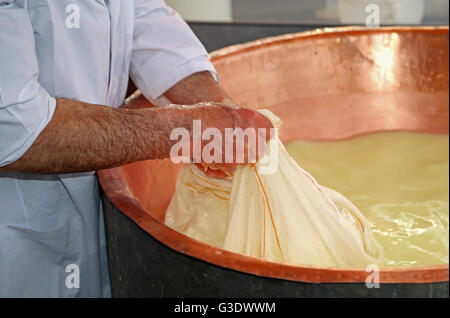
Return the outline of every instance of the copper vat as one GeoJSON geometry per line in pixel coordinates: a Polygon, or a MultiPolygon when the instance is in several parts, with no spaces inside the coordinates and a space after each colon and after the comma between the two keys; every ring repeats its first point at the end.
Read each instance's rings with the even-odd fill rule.
{"type": "MultiPolygon", "coordinates": [[[[222,49],[211,54],[211,58],[221,77],[221,83],[237,103],[254,108],[267,107],[284,120],[281,137],[286,142],[294,139],[317,140],[337,140],[374,132],[400,130],[445,134],[449,133],[449,27],[402,27],[371,29],[356,27],[342,27],[280,36],[222,49]]],[[[196,264],[208,267],[212,271],[223,271],[225,277],[234,271],[240,272],[240,279],[251,276],[255,279],[275,278],[280,281],[296,284],[305,283],[326,283],[330,286],[345,285],[341,283],[364,283],[368,274],[365,269],[321,268],[306,266],[293,266],[267,262],[218,249],[189,238],[166,227],[163,222],[166,209],[173,193],[179,167],[168,161],[147,161],[98,172],[101,184],[107,196],[115,206],[160,244],[167,246],[162,253],[173,253],[196,264]]],[[[381,284],[421,286],[436,282],[448,297],[449,265],[438,265],[428,267],[406,268],[382,268],[380,275],[381,284]]],[[[126,107],[145,107],[152,106],[138,93],[126,102],[126,107]]],[[[200,287],[209,282],[207,278],[199,285],[188,283],[194,296],[209,296],[200,287]]],[[[145,254],[146,245],[134,249],[134,253],[145,254]]],[[[113,280],[120,266],[113,265],[111,269],[113,280]]],[[[158,274],[152,274],[151,279],[164,274],[164,270],[159,269],[158,274]]],[[[152,271],[152,264],[142,265],[145,270],[152,271]]],[[[118,244],[116,239],[109,239],[110,245],[118,244]]],[[[170,282],[172,273],[163,279],[170,282]]],[[[114,262],[125,262],[116,257],[114,262]]],[[[118,291],[117,296],[126,295],[118,291]]],[[[353,287],[359,284],[346,284],[353,287]]],[[[217,292],[222,296],[228,293],[217,292]]],[[[266,295],[260,291],[257,295],[266,295]]],[[[321,285],[306,285],[312,287],[321,285]]]]}

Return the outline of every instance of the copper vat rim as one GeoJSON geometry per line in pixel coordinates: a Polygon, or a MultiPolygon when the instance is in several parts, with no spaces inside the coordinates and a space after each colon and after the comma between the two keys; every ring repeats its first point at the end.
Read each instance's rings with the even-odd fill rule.
{"type": "MultiPolygon", "coordinates": [[[[365,268],[339,268],[284,264],[267,261],[231,252],[211,246],[186,236],[168,227],[146,211],[134,196],[128,185],[123,166],[111,169],[98,171],[99,180],[106,195],[117,208],[130,218],[140,227],[160,242],[175,251],[224,268],[259,276],[309,283],[365,283],[368,275],[365,268]]],[[[210,58],[214,62],[229,56],[259,47],[278,44],[284,42],[293,41],[301,38],[335,36],[337,33],[346,35],[373,32],[379,33],[388,32],[424,32],[449,34],[449,26],[441,26],[437,27],[427,26],[413,27],[409,26],[399,27],[383,27],[375,29],[349,26],[345,27],[327,28],[272,37],[227,47],[210,53],[210,58]]],[[[432,266],[397,268],[381,267],[380,272],[380,282],[389,284],[396,283],[426,283],[449,282],[449,265],[432,266]]],[[[126,103],[142,94],[138,91],[127,99],[126,103]]]]}
{"type": "Polygon", "coordinates": [[[315,29],[315,30],[292,33],[269,37],[244,43],[234,45],[219,49],[210,53],[209,56],[212,62],[214,62],[229,56],[259,47],[273,45],[307,38],[333,36],[337,34],[346,35],[365,33],[383,33],[390,32],[405,33],[416,32],[443,33],[449,34],[449,26],[406,26],[388,27],[370,28],[358,26],[343,26],[341,27],[323,28],[315,29]]]}

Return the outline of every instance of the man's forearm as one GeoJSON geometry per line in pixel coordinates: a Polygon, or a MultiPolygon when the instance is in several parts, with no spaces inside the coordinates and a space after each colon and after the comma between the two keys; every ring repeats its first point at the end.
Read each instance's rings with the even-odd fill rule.
{"type": "Polygon", "coordinates": [[[176,104],[191,105],[203,102],[215,102],[229,104],[234,104],[221,86],[213,77],[210,72],[209,71],[196,73],[182,80],[166,92],[164,96],[169,99],[172,103],[176,104]]]}
{"type": "Polygon", "coordinates": [[[58,99],[55,113],[51,121],[32,146],[18,161],[4,168],[0,168],[0,171],[11,170],[30,173],[49,174],[82,172],[93,171],[122,165],[137,161],[167,158],[173,143],[170,139],[170,134],[173,129],[182,127],[192,131],[192,119],[201,119],[214,126],[214,118],[228,118],[228,125],[233,126],[233,118],[224,107],[162,107],[136,110],[120,109],[88,104],[71,100],[58,99]]]}
{"type": "MultiPolygon", "coordinates": [[[[243,118],[236,112],[231,111],[229,107],[221,105],[182,107],[161,107],[136,110],[118,109],[58,98],[55,113],[51,121],[32,146],[19,160],[4,168],[0,168],[0,172],[11,170],[29,173],[48,174],[84,172],[110,168],[138,161],[167,158],[175,141],[170,141],[170,135],[174,128],[185,128],[192,132],[193,119],[202,119],[202,127],[215,127],[222,130],[226,127],[234,128],[237,124],[243,127],[256,123],[255,119],[243,118]]],[[[215,102],[233,105],[233,103],[222,88],[214,79],[209,72],[201,72],[192,75],[181,81],[164,94],[173,104],[193,105],[202,102],[215,102]]],[[[266,127],[268,123],[259,123],[266,127]]]]}

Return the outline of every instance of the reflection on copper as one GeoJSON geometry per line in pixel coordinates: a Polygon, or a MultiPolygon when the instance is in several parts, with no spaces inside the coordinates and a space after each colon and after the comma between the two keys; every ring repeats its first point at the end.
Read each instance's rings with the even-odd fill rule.
{"type": "MultiPolygon", "coordinates": [[[[399,45],[399,39],[398,34],[394,33],[389,35],[385,35],[383,39],[379,38],[376,44],[377,49],[373,50],[373,58],[375,65],[377,65],[379,70],[379,74],[372,74],[372,77],[378,79],[377,85],[379,90],[382,91],[387,87],[391,87],[395,85],[398,81],[396,77],[396,58],[398,53],[399,45]]],[[[375,72],[378,68],[374,68],[375,72]]]]}
{"type": "MultiPolygon", "coordinates": [[[[284,124],[280,132],[280,136],[284,142],[295,139],[314,140],[338,140],[372,132],[399,130],[447,134],[449,130],[449,27],[403,27],[372,29],[346,27],[285,35],[222,49],[211,54],[211,58],[221,77],[221,83],[237,103],[252,108],[268,108],[283,120],[284,124]]],[[[364,282],[367,275],[364,269],[320,268],[308,266],[296,266],[274,263],[233,253],[212,247],[187,237],[165,226],[163,222],[165,213],[175,188],[175,183],[180,167],[167,160],[136,163],[123,167],[98,172],[100,180],[107,195],[117,207],[158,240],[175,250],[220,266],[253,274],[291,280],[310,282],[364,282]]],[[[440,265],[420,268],[382,269],[380,279],[384,282],[419,283],[449,281],[449,265],[440,265]]],[[[138,108],[152,106],[141,94],[137,93],[126,103],[126,107],[138,108]]]]}

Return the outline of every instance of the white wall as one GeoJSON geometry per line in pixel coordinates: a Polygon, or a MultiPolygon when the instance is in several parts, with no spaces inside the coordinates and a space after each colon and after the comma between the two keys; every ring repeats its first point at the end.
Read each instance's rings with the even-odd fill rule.
{"type": "Polygon", "coordinates": [[[213,21],[228,22],[232,21],[232,13],[231,0],[166,0],[166,3],[177,11],[182,15],[185,20],[194,21],[213,21]]]}

